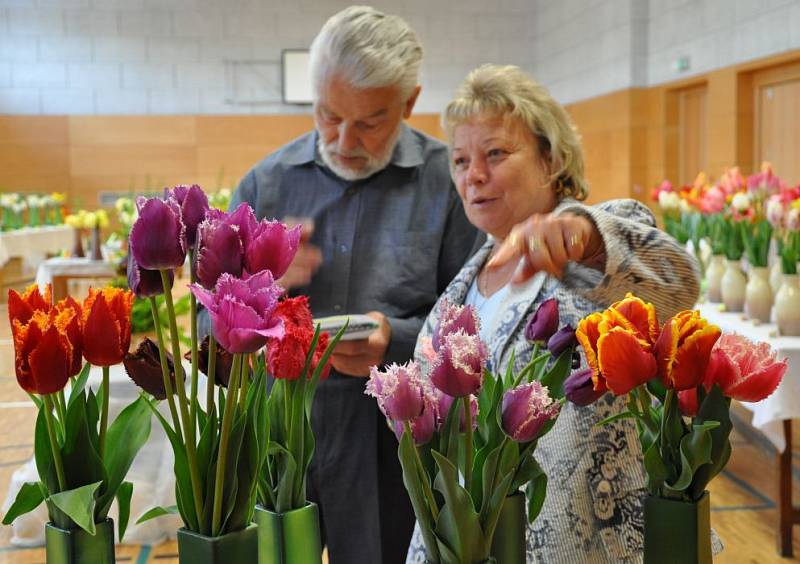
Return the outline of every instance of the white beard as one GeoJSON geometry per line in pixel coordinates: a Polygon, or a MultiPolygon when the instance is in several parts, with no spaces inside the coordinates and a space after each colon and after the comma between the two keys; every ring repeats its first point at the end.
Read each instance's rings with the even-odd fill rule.
{"type": "Polygon", "coordinates": [[[319,135],[317,146],[323,161],[328,168],[341,178],[348,181],[354,181],[367,178],[382,170],[389,164],[402,129],[400,124],[392,135],[383,153],[376,156],[371,155],[361,148],[345,153],[338,151],[335,141],[326,145],[319,135]],[[367,162],[359,169],[354,169],[341,166],[336,161],[334,155],[340,155],[344,157],[353,157],[364,158],[367,162]]]}

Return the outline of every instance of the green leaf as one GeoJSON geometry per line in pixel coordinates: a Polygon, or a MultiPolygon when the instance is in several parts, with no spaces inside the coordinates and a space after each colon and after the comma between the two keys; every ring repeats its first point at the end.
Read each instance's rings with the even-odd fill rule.
{"type": "Polygon", "coordinates": [[[70,390],[67,408],[69,408],[72,404],[76,397],[83,394],[89,375],[91,367],[90,363],[85,363],[77,378],[73,383],[70,390]]]}
{"type": "Polygon", "coordinates": [[[700,401],[697,415],[693,421],[696,425],[709,421],[713,421],[719,424],[716,428],[711,429],[710,433],[712,442],[711,455],[711,463],[700,468],[696,471],[690,490],[691,499],[699,499],[708,484],[726,465],[731,453],[731,449],[729,437],[733,427],[730,418],[730,399],[723,395],[719,385],[715,384],[710,392],[700,401]]]}
{"type": "Polygon", "coordinates": [[[22,485],[13,503],[5,515],[2,521],[3,525],[10,525],[18,516],[26,514],[35,509],[44,501],[45,497],[39,482],[27,482],[22,485]]]}
{"type": "MultiPolygon", "coordinates": [[[[96,433],[96,422],[93,430],[90,426],[89,415],[95,414],[86,407],[84,395],[78,394],[67,410],[65,443],[62,448],[62,457],[68,490],[76,488],[97,482],[106,482],[106,473],[97,449],[98,445],[94,440],[96,433]]],[[[101,518],[94,519],[99,522],[101,518]]]]}
{"type": "Polygon", "coordinates": [[[658,443],[654,441],[645,451],[643,457],[644,464],[648,477],[648,484],[650,493],[656,496],[658,489],[662,486],[669,476],[668,470],[661,456],[658,443]]]}
{"type": "Polygon", "coordinates": [[[526,486],[526,494],[528,501],[528,508],[527,515],[529,524],[532,524],[541,511],[546,497],[548,479],[544,471],[540,469],[540,473],[531,479],[526,486]]]}
{"type": "Polygon", "coordinates": [[[666,487],[675,491],[684,491],[690,484],[697,468],[711,461],[711,455],[712,441],[709,430],[706,426],[700,425],[693,426],[692,432],[683,437],[680,444],[681,466],[681,472],[678,480],[673,483],[665,483],[666,487]]]}
{"type": "Polygon", "coordinates": [[[564,397],[563,383],[571,372],[573,347],[572,346],[561,353],[553,365],[545,372],[540,381],[542,385],[548,388],[549,394],[553,399],[560,399],[564,397]]]}
{"type": "Polygon", "coordinates": [[[152,508],[146,512],[137,520],[136,524],[140,524],[152,519],[162,516],[167,515],[171,515],[180,513],[177,506],[162,507],[163,506],[157,506],[152,508]]]}
{"type": "Polygon", "coordinates": [[[130,506],[133,490],[133,483],[125,481],[118,487],[116,496],[118,509],[118,534],[119,542],[122,542],[128,525],[130,514],[130,506]]]}
{"type": "Polygon", "coordinates": [[[607,425],[621,419],[635,418],[635,415],[629,411],[623,411],[623,412],[607,417],[600,421],[595,424],[597,427],[601,427],[607,425]]]}
{"type": "Polygon", "coordinates": [[[53,494],[48,498],[51,502],[68,516],[73,522],[91,535],[95,535],[95,525],[94,512],[96,501],[96,493],[102,482],[98,481],[91,484],[53,494]]]}

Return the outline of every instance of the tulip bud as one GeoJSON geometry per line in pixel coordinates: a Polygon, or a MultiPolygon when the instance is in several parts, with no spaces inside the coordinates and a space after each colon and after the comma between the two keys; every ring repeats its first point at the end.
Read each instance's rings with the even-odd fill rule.
{"type": "MultiPolygon", "coordinates": [[[[439,391],[437,400],[438,404],[438,409],[441,419],[440,423],[444,424],[455,398],[439,391]]],[[[470,411],[473,430],[478,427],[478,410],[479,408],[477,399],[474,395],[470,395],[470,411]]],[[[463,408],[463,402],[459,402],[460,423],[459,428],[460,432],[465,432],[466,428],[465,423],[465,416],[463,408]]]]}
{"type": "Polygon", "coordinates": [[[502,426],[505,433],[515,441],[525,443],[537,438],[545,424],[556,418],[559,412],[560,404],[554,401],[549,395],[548,390],[536,381],[505,391],[502,401],[502,426]]]}
{"type": "Polygon", "coordinates": [[[243,268],[243,246],[237,226],[230,224],[230,217],[225,214],[218,218],[213,214],[209,214],[209,217],[200,224],[197,231],[197,243],[194,266],[197,280],[200,285],[207,289],[213,289],[222,273],[227,273],[237,277],[241,276],[243,268]]]}
{"type": "MultiPolygon", "coordinates": [[[[216,384],[221,386],[227,388],[229,382],[231,369],[233,362],[233,354],[218,345],[216,349],[215,371],[214,378],[216,384]]],[[[206,336],[198,350],[198,370],[208,377],[210,353],[209,337],[206,336]]],[[[184,355],[185,359],[191,361],[191,350],[184,355]]]]}
{"type": "Polygon", "coordinates": [[[570,325],[566,325],[551,336],[547,343],[547,347],[552,356],[557,357],[564,351],[577,344],[577,340],[575,336],[575,330],[570,325]]]}
{"type": "Polygon", "coordinates": [[[208,198],[201,188],[197,184],[189,186],[185,185],[175,186],[172,190],[165,188],[164,193],[164,199],[172,198],[177,202],[180,207],[182,220],[186,228],[186,238],[189,247],[195,247],[197,229],[199,224],[204,220],[206,213],[209,208],[208,198]]]}
{"type": "Polygon", "coordinates": [[[301,231],[301,225],[289,228],[281,222],[275,221],[261,220],[245,240],[245,251],[244,260],[246,270],[251,273],[263,270],[271,271],[275,279],[281,278],[286,272],[298,249],[301,231]]]}
{"type": "Polygon", "coordinates": [[[129,251],[133,254],[136,261],[141,267],[151,270],[170,269],[180,266],[184,263],[186,254],[186,229],[181,217],[180,207],[174,199],[170,199],[166,202],[158,198],[138,198],[137,203],[139,215],[131,230],[129,237],[129,251]]]}
{"type": "Polygon", "coordinates": [[[476,311],[472,306],[468,305],[462,306],[456,305],[452,305],[446,300],[442,300],[439,317],[431,342],[434,351],[438,351],[445,336],[455,332],[461,329],[468,335],[478,335],[480,328],[480,321],[476,311]]]}
{"type": "Polygon", "coordinates": [[[525,329],[525,335],[528,340],[535,342],[546,343],[554,333],[558,330],[559,322],[559,318],[558,301],[554,298],[547,299],[539,306],[525,329]]]}
{"type": "Polygon", "coordinates": [[[455,397],[462,397],[477,393],[482,384],[483,372],[488,356],[488,349],[479,336],[466,334],[462,328],[457,332],[447,335],[431,366],[430,379],[434,386],[448,395],[455,397]]]}
{"type": "MultiPolygon", "coordinates": [[[[166,400],[166,393],[160,361],[159,347],[150,338],[145,338],[138,346],[135,352],[126,354],[122,361],[128,375],[138,386],[158,400],[166,400]]],[[[175,373],[173,356],[167,352],[166,359],[174,393],[175,373]]]]}
{"type": "Polygon", "coordinates": [[[601,396],[605,393],[605,390],[596,391],[594,388],[593,375],[593,371],[590,367],[573,373],[568,376],[563,385],[566,399],[572,403],[579,406],[586,406],[592,404],[601,396]]]}
{"type": "Polygon", "coordinates": [[[381,410],[388,419],[401,422],[409,421],[419,416],[422,412],[424,407],[422,385],[419,366],[416,362],[411,361],[404,365],[391,364],[381,371],[375,366],[371,367],[370,376],[366,386],[365,393],[376,398],[381,410]]]}
{"type": "MultiPolygon", "coordinates": [[[[435,406],[425,401],[422,413],[418,416],[409,421],[413,440],[416,445],[422,445],[428,443],[436,430],[437,424],[437,416],[435,406]]],[[[400,421],[393,421],[392,423],[398,442],[402,437],[404,430],[404,423],[400,421]]]]}
{"type": "MultiPolygon", "coordinates": [[[[164,291],[160,271],[143,269],[137,263],[132,252],[129,251],[127,269],[128,285],[135,295],[141,298],[164,294],[164,291]]],[[[174,271],[170,269],[168,274],[171,285],[174,281],[174,271]]]]}

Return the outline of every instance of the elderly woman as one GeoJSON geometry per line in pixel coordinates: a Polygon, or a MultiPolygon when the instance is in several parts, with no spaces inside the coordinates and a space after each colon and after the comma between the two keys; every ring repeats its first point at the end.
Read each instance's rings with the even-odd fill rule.
{"type": "MultiPolygon", "coordinates": [[[[488,234],[487,241],[449,285],[426,321],[417,344],[417,360],[425,363],[420,344],[435,328],[442,302],[473,304],[481,318],[481,335],[490,348],[490,370],[504,369],[514,354],[518,370],[530,359],[532,346],[524,336],[526,324],[543,300],[556,297],[560,305],[560,322],[575,327],[581,318],[620,299],[629,291],[654,304],[664,318],[693,305],[698,295],[699,281],[695,263],[674,240],[659,230],[649,209],[635,200],[613,200],[591,207],[578,202],[588,195],[581,144],[566,111],[542,87],[516,67],[485,65],[471,72],[442,117],[450,146],[452,175],[470,222],[488,234]]],[[[543,437],[536,455],[550,479],[544,509],[527,533],[528,562],[623,562],[640,560],[643,546],[643,518],[640,500],[645,493],[642,457],[635,426],[627,419],[600,428],[594,424],[624,407],[609,393],[588,408],[565,404],[554,431],[543,437]]],[[[412,540],[407,563],[424,562],[424,548],[418,531],[412,540]]]]}

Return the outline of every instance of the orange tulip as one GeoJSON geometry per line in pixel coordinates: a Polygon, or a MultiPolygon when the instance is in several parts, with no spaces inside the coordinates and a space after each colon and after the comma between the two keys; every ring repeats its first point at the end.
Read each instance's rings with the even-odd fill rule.
{"type": "Polygon", "coordinates": [[[695,388],[702,382],[708,365],[712,349],[722,333],[717,326],[711,325],[696,311],[683,311],[670,318],[665,324],[655,347],[659,375],[666,387],[680,391],[695,388]]]}
{"type": "Polygon", "coordinates": [[[72,352],[70,366],[70,376],[76,375],[81,371],[82,359],[82,334],[80,325],[81,313],[81,305],[73,298],[70,296],[61,300],[55,305],[54,310],[72,346],[72,352]]]}
{"type": "Polygon", "coordinates": [[[15,351],[15,365],[17,380],[21,387],[30,393],[49,394],[62,390],[70,376],[72,346],[66,332],[65,324],[68,324],[73,314],[67,311],[61,316],[36,309],[25,324],[18,319],[13,322],[13,331],[15,351]]]}
{"type": "Polygon", "coordinates": [[[43,296],[40,292],[37,284],[33,284],[26,289],[22,295],[13,290],[9,290],[8,295],[8,309],[9,319],[13,331],[14,325],[14,320],[18,320],[23,324],[27,324],[33,315],[35,311],[40,311],[49,312],[51,308],[51,290],[50,285],[45,286],[45,291],[43,296]]]}
{"type": "Polygon", "coordinates": [[[656,360],[652,352],[652,346],[658,333],[658,324],[654,307],[629,293],[625,299],[615,303],[602,313],[594,313],[581,320],[576,331],[576,337],[584,349],[588,363],[593,371],[594,390],[599,392],[609,388],[615,395],[622,395],[651,379],[657,372],[656,360]]]}
{"type": "Polygon", "coordinates": [[[84,301],[82,311],[81,326],[83,337],[83,356],[90,363],[99,366],[110,366],[121,362],[128,350],[131,338],[131,311],[134,295],[130,290],[124,291],[117,288],[106,287],[100,290],[90,289],[89,294],[84,301]]]}

